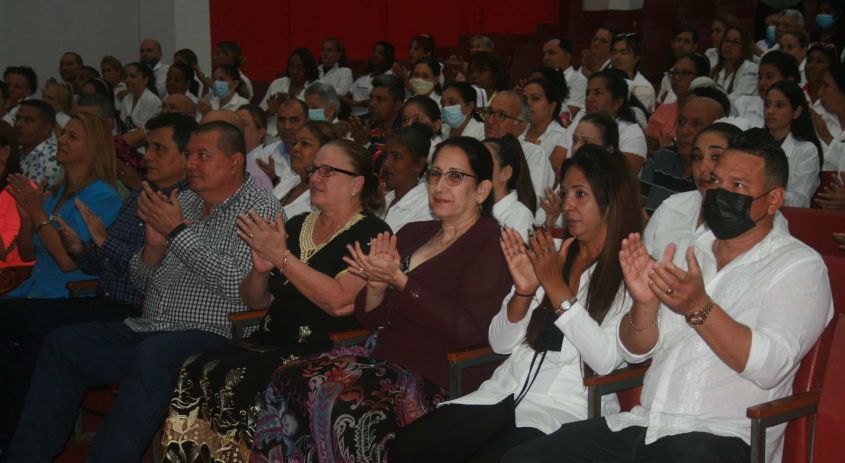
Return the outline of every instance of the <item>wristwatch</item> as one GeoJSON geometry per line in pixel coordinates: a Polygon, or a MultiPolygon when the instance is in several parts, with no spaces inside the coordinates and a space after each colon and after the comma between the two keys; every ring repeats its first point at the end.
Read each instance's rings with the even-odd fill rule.
{"type": "Polygon", "coordinates": [[[184,222],[176,226],[165,238],[168,244],[177,237],[179,233],[181,233],[185,228],[186,230],[187,226],[184,222]]]}
{"type": "Polygon", "coordinates": [[[554,312],[557,316],[561,316],[565,312],[571,308],[577,301],[577,297],[573,296],[568,299],[562,300],[561,301],[558,306],[554,308],[554,312]]]}
{"type": "Polygon", "coordinates": [[[702,309],[696,312],[690,313],[685,315],[685,319],[689,325],[695,328],[703,324],[709,315],[713,308],[714,304],[712,300],[708,299],[707,303],[705,303],[702,309]]]}

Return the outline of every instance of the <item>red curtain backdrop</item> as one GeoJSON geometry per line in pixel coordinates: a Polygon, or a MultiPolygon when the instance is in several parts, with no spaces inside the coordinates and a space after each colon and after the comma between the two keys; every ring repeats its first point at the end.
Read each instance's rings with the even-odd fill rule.
{"type": "MultiPolygon", "coordinates": [[[[326,1],[256,0],[250,1],[210,0],[212,43],[233,39],[239,44],[247,63],[241,68],[252,80],[268,82],[284,71],[287,57],[295,46],[304,46],[311,49],[317,59],[321,42],[325,37],[335,36],[345,44],[350,60],[368,59],[373,43],[386,39],[395,45],[398,59],[405,59],[410,38],[417,34],[428,33],[434,37],[438,48],[455,47],[460,35],[489,34],[532,34],[538,24],[557,24],[560,17],[560,1],[538,0],[523,0],[519,2],[500,0],[429,0],[423,3],[395,2],[383,0],[326,1]]],[[[362,70],[352,69],[356,74],[362,70]]]]}

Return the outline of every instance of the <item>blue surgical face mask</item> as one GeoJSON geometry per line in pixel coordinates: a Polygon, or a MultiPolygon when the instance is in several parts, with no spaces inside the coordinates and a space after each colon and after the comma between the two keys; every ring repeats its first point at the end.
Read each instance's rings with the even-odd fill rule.
{"type": "Polygon", "coordinates": [[[453,105],[449,106],[446,106],[442,108],[441,116],[443,120],[449,127],[454,128],[458,128],[465,121],[466,117],[461,110],[461,105],[453,105]]]}
{"type": "Polygon", "coordinates": [[[309,109],[308,116],[309,120],[314,121],[326,121],[325,108],[316,108],[314,109],[309,109]]]}
{"type": "Polygon", "coordinates": [[[213,83],[213,89],[214,95],[219,98],[223,98],[227,96],[230,91],[230,87],[228,82],[224,81],[215,80],[213,83]]]}
{"type": "Polygon", "coordinates": [[[829,14],[816,14],[816,22],[819,27],[823,29],[828,29],[832,27],[834,22],[833,16],[829,14]]]}
{"type": "Polygon", "coordinates": [[[770,42],[775,42],[776,40],[776,25],[768,25],[766,29],[766,39],[770,42]]]}

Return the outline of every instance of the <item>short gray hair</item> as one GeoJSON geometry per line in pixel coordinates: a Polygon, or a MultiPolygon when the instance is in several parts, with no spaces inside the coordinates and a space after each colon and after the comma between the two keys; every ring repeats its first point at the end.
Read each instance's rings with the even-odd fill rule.
{"type": "Polygon", "coordinates": [[[510,96],[517,99],[520,102],[522,111],[521,112],[521,119],[526,123],[530,123],[531,111],[527,101],[521,93],[511,90],[506,90],[498,92],[497,97],[504,95],[510,96]]]}
{"type": "Polygon", "coordinates": [[[471,37],[470,44],[476,42],[480,42],[484,47],[494,51],[495,48],[493,40],[489,37],[485,35],[476,35],[471,37]]]}
{"type": "Polygon", "coordinates": [[[340,102],[336,90],[332,85],[321,82],[317,82],[307,87],[305,94],[305,98],[311,95],[315,95],[322,101],[324,105],[338,111],[340,107],[340,102]]]}
{"type": "Polygon", "coordinates": [[[787,9],[780,12],[779,16],[787,16],[792,18],[796,22],[799,29],[804,29],[804,18],[803,14],[799,11],[795,9],[787,9]]]}

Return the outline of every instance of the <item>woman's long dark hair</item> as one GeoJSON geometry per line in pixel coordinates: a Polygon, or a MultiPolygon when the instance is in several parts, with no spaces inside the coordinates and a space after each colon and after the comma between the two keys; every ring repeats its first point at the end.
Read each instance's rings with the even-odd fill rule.
{"type": "MultiPolygon", "coordinates": [[[[618,259],[622,241],[631,233],[642,231],[642,208],[639,184],[631,173],[623,154],[619,152],[611,153],[597,145],[587,144],[580,148],[573,157],[566,159],[561,168],[560,177],[564,178],[569,170],[575,168],[581,171],[589,183],[601,215],[605,217],[607,230],[605,244],[595,263],[595,267],[589,280],[586,299],[583,303],[591,317],[599,324],[603,322],[617,295],[620,286],[624,284],[622,270],[618,259]]],[[[572,267],[579,250],[579,242],[575,239],[569,250],[563,271],[563,278],[568,282],[571,276],[572,267]]],[[[529,323],[526,341],[534,348],[542,327],[541,323],[529,323]]],[[[543,304],[551,306],[560,301],[550,302],[547,296],[543,304]]]]}
{"type": "Polygon", "coordinates": [[[817,152],[820,168],[824,160],[821,145],[815,131],[809,112],[811,109],[808,105],[802,89],[798,83],[790,80],[782,80],[771,85],[766,94],[767,97],[772,90],[777,90],[784,94],[788,100],[793,111],[801,107],[801,113],[797,119],[793,119],[790,125],[790,131],[797,139],[810,142],[817,148],[817,152]]]}
{"type": "Polygon", "coordinates": [[[508,191],[516,191],[518,200],[528,208],[532,213],[536,213],[537,205],[537,200],[535,191],[530,177],[530,173],[525,156],[519,141],[515,136],[508,134],[500,138],[490,138],[483,141],[487,143],[495,144],[498,148],[496,152],[491,151],[491,155],[495,156],[499,162],[501,169],[509,165],[512,169],[512,174],[507,183],[507,187],[508,191]]]}
{"type": "MultiPolygon", "coordinates": [[[[608,69],[592,74],[589,79],[604,78],[606,86],[614,101],[621,99],[623,102],[617,113],[617,118],[635,124],[637,123],[636,117],[629,101],[637,99],[633,96],[629,97],[628,86],[625,80],[623,71],[614,69],[608,69]]],[[[648,111],[645,116],[648,117],[648,111]]]]}
{"type": "Polygon", "coordinates": [[[384,69],[375,69],[372,63],[372,59],[368,60],[364,73],[364,75],[374,74],[374,76],[381,74],[390,70],[395,62],[395,48],[389,41],[378,41],[373,45],[373,50],[380,45],[384,50],[386,63],[384,69]]]}
{"type": "Polygon", "coordinates": [[[525,88],[530,84],[537,84],[542,88],[544,96],[550,104],[554,105],[553,113],[551,118],[553,123],[555,122],[562,126],[560,119],[560,115],[564,102],[558,90],[554,84],[545,78],[539,78],[535,79],[531,79],[525,83],[525,88]]]}
{"type": "Polygon", "coordinates": [[[736,70],[731,77],[730,82],[725,89],[725,93],[729,94],[733,92],[734,85],[740,66],[746,61],[751,61],[753,57],[753,40],[750,33],[746,27],[739,23],[732,23],[726,28],[721,41],[718,45],[717,49],[718,55],[718,61],[711,71],[711,78],[716,80],[719,73],[723,70],[725,65],[721,52],[722,45],[728,32],[735,29],[740,35],[742,43],[741,45],[742,53],[736,70]]]}

